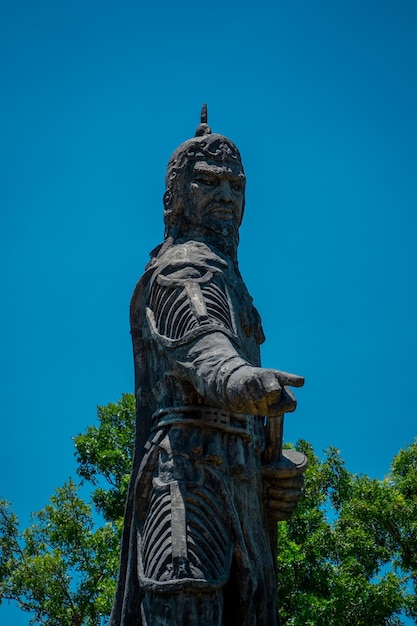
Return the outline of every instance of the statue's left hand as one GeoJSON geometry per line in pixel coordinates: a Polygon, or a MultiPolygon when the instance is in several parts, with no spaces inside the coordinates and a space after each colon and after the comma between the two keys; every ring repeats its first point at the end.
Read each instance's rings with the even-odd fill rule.
{"type": "Polygon", "coordinates": [[[280,478],[278,474],[274,478],[269,472],[268,478],[264,479],[264,494],[266,507],[268,516],[278,521],[284,521],[289,519],[292,515],[297,505],[302,498],[303,475],[301,474],[288,478],[280,478]]]}

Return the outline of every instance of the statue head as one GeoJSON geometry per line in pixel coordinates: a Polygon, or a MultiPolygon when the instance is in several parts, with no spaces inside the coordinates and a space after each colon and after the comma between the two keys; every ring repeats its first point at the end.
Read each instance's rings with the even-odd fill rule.
{"type": "Polygon", "coordinates": [[[166,176],[166,190],[164,196],[164,208],[165,236],[175,239],[190,236],[207,237],[221,246],[222,241],[232,239],[237,247],[238,231],[243,216],[246,181],[239,151],[229,139],[222,135],[212,133],[207,123],[207,110],[204,104],[201,116],[201,121],[194,138],[187,140],[176,149],[169,160],[166,176]]]}

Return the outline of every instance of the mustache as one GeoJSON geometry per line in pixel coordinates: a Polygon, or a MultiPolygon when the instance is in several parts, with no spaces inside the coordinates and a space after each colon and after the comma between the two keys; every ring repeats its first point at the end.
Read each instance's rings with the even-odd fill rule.
{"type": "Polygon", "coordinates": [[[233,202],[225,204],[221,203],[217,201],[213,201],[208,204],[205,208],[204,213],[204,218],[209,214],[217,214],[221,219],[228,220],[229,217],[231,217],[239,224],[239,210],[237,205],[233,202]]]}

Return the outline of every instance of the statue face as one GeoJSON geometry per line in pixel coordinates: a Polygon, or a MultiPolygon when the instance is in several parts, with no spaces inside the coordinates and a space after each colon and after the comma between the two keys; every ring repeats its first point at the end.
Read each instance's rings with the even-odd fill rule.
{"type": "Polygon", "coordinates": [[[240,164],[235,162],[219,162],[207,160],[195,162],[192,166],[191,177],[188,188],[188,196],[184,212],[185,218],[189,225],[195,226],[197,230],[209,230],[220,235],[226,236],[237,230],[241,222],[243,211],[246,178],[240,164]]]}

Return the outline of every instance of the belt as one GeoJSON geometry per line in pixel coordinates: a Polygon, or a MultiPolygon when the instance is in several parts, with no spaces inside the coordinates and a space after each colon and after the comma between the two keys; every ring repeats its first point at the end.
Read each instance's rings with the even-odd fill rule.
{"type": "Polygon", "coordinates": [[[203,428],[220,430],[224,432],[249,437],[253,437],[253,421],[252,416],[248,415],[229,412],[216,408],[196,405],[192,406],[170,407],[162,409],[154,413],[152,417],[152,430],[174,425],[183,425],[203,428]]]}

